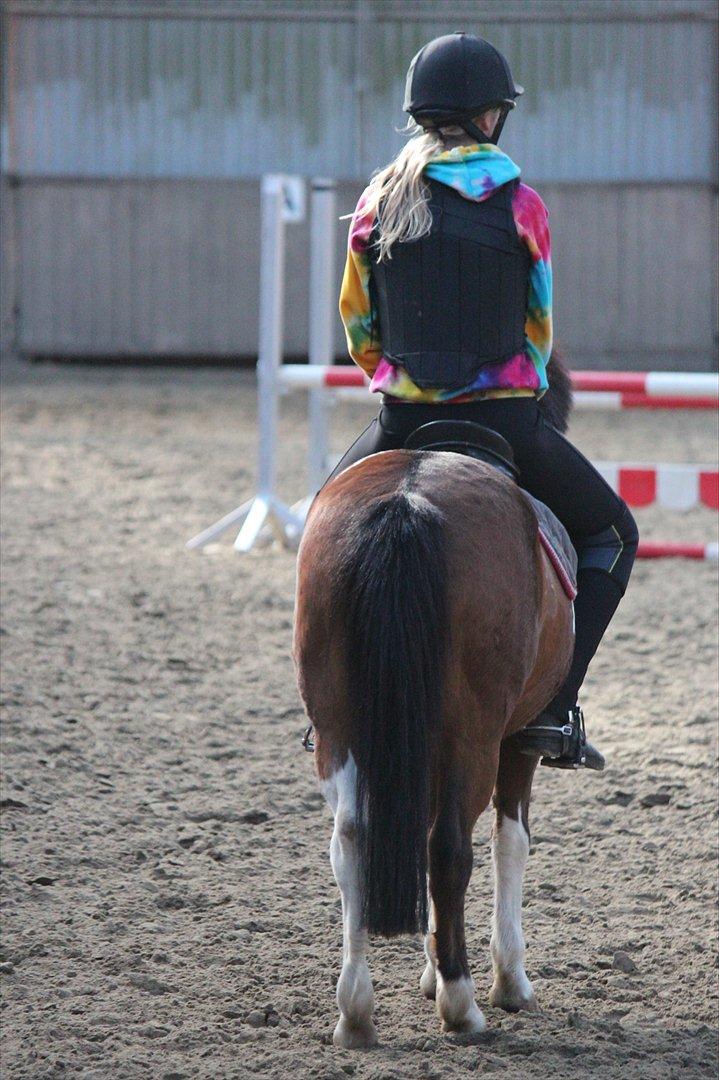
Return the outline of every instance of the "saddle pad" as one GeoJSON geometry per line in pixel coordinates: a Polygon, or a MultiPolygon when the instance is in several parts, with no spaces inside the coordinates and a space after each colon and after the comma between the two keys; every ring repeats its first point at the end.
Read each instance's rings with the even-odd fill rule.
{"type": "Polygon", "coordinates": [[[540,541],[554,568],[568,598],[573,601],[577,594],[577,575],[578,557],[565,528],[548,506],[525,491],[524,493],[530,501],[537,516],[540,541]]]}

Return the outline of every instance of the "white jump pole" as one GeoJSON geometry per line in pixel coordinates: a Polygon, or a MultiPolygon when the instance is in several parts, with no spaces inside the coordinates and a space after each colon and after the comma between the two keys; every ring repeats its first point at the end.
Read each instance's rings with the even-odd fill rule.
{"type": "MultiPolygon", "coordinates": [[[[336,185],[332,180],[317,178],[312,181],[310,201],[310,292],[308,360],[311,365],[330,366],[334,360],[333,333],[336,282],[334,274],[337,210],[336,185]]],[[[309,391],[308,421],[310,430],[309,474],[309,491],[311,498],[324,483],[327,474],[328,440],[329,393],[324,387],[309,391]]]]}
{"type": "MultiPolygon", "coordinates": [[[[187,542],[187,549],[201,548],[234,525],[243,523],[234,546],[240,553],[249,551],[269,525],[284,544],[294,547],[301,534],[307,509],[325,479],[328,466],[328,407],[337,395],[350,395],[367,386],[366,376],[358,369],[332,368],[334,265],[336,214],[336,187],[332,180],[316,179],[312,184],[309,365],[282,365],[282,341],[284,294],[284,222],[302,220],[304,213],[304,195],[298,189],[299,178],[272,175],[262,178],[262,199],[259,355],[257,364],[259,449],[258,492],[254,499],[248,500],[187,542]],[[309,496],[290,509],[275,496],[279,401],[280,391],[309,389],[310,454],[309,459],[309,496]]],[[[672,395],[671,407],[680,407],[682,397],[690,401],[697,395],[696,407],[715,407],[719,392],[719,378],[716,374],[575,372],[572,376],[576,397],[584,405],[623,407],[623,394],[653,398],[672,395]]],[[[657,474],[657,488],[660,493],[668,486],[659,469],[648,468],[657,474]]],[[[671,476],[669,505],[676,504],[676,477],[671,476]]],[[[711,505],[715,505],[716,494],[709,496],[711,505]]],[[[703,468],[694,466],[698,478],[703,468]]],[[[682,508],[688,501],[682,493],[682,508]]],[[[710,556],[716,558],[712,544],[710,556]]]]}
{"type": "Polygon", "coordinates": [[[284,295],[284,247],[286,178],[281,175],[263,176],[261,191],[261,251],[259,341],[257,372],[258,384],[258,427],[259,435],[258,490],[255,498],[244,503],[187,542],[187,549],[200,548],[218,537],[227,529],[242,522],[242,526],[234,544],[235,550],[245,553],[252,548],[265,524],[270,524],[282,543],[300,535],[303,522],[274,493],[276,478],[276,450],[278,437],[279,384],[278,375],[282,360],[282,338],[284,295]]]}
{"type": "Polygon", "coordinates": [[[234,544],[235,551],[246,552],[253,547],[265,523],[270,524],[281,541],[285,541],[287,527],[301,533],[302,521],[273,494],[276,482],[276,451],[278,440],[279,397],[278,372],[282,362],[282,349],[284,294],[285,231],[283,215],[285,194],[282,177],[270,175],[263,179],[262,198],[259,349],[258,366],[259,489],[234,544]]]}

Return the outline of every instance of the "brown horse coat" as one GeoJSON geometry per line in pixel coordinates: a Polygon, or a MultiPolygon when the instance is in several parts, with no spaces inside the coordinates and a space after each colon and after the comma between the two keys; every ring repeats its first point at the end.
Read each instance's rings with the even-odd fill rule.
{"type": "MultiPolygon", "coordinates": [[[[571,606],[538,539],[536,517],[520,489],[501,472],[481,462],[455,454],[421,452],[422,462],[407,489],[408,498],[426,499],[442,514],[447,534],[449,609],[453,653],[442,708],[441,738],[448,756],[465,763],[484,756],[485,746],[496,746],[501,738],[526,725],[554,695],[566,676],[572,653],[571,606]]],[[[405,485],[411,451],[389,451],[362,460],[320,492],[309,515],[299,554],[294,652],[302,697],[317,734],[317,774],[324,779],[341,762],[352,744],[344,672],[345,627],[336,617],[341,604],[332,570],[343,548],[343,540],[358,513],[358,491],[364,506],[391,496],[405,485]]]]}
{"type": "MultiPolygon", "coordinates": [[[[426,873],[430,882],[428,965],[422,984],[427,996],[435,996],[446,1028],[477,1031],[482,1016],[474,1003],[464,941],[463,902],[472,864],[471,831],[494,791],[498,814],[495,865],[523,866],[528,802],[535,761],[513,752],[504,738],[533,719],[553,696],[567,673],[573,649],[573,610],[538,539],[536,518],[523,492],[501,472],[481,462],[452,453],[402,450],[371,455],[340,474],[319,493],[310,511],[299,553],[294,651],[300,690],[315,730],[317,774],[336,815],[332,854],[345,912],[345,962],[337,993],[342,1015],[334,1039],[343,1046],[372,1043],[371,992],[362,943],[367,930],[389,935],[419,929],[427,922],[426,873]],[[522,832],[503,845],[499,844],[503,818],[522,832]]],[[[533,997],[518,955],[516,889],[510,904],[498,907],[493,938],[496,1002],[510,1007],[532,1007],[533,997]]]]}

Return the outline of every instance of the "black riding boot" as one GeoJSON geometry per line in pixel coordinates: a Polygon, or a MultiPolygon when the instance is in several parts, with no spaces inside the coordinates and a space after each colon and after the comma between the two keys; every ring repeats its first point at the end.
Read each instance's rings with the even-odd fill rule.
{"type": "Polygon", "coordinates": [[[600,771],[604,768],[604,759],[600,752],[586,740],[582,710],[575,704],[590,661],[621,598],[622,589],[606,572],[593,569],[580,569],[578,576],[579,591],[575,603],[576,633],[574,654],[570,670],[562,687],[544,711],[524,729],[512,737],[518,750],[529,755],[541,756],[543,765],[559,768],[588,768],[600,771]]]}
{"type": "Polygon", "coordinates": [[[519,751],[529,756],[541,756],[541,764],[552,767],[567,769],[587,768],[599,771],[604,770],[605,762],[603,756],[586,738],[583,714],[578,705],[567,711],[567,717],[564,722],[554,714],[545,711],[525,728],[511,736],[510,740],[519,751]]]}

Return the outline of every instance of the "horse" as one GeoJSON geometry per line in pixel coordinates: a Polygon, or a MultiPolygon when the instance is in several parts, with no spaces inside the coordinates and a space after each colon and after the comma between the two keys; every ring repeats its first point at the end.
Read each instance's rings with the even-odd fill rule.
{"type": "MultiPolygon", "coordinates": [[[[422,994],[434,1000],[443,1031],[472,1034],[486,1028],[469,968],[465,938],[464,900],[473,864],[472,829],[493,798],[494,909],[490,949],[494,976],[489,1002],[506,1010],[536,1010],[537,1002],[525,969],[521,919],[522,881],[529,850],[528,808],[537,760],[514,749],[510,736],[538,715],[562,684],[570,665],[574,639],[572,606],[538,537],[537,520],[528,499],[512,478],[481,460],[445,451],[400,449],[375,454],[350,466],[321,489],[310,510],[298,553],[294,654],[300,693],[315,734],[315,764],[320,787],[335,817],[329,856],[342,901],[343,963],[337,986],[339,1019],[332,1038],[336,1045],[357,1050],[377,1044],[372,985],[366,957],[369,935],[425,934],[426,965],[419,981],[422,994]]],[[[555,362],[555,395],[545,404],[556,423],[566,425],[569,402],[566,378],[555,362]]]]}

